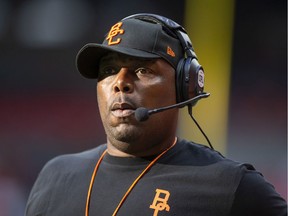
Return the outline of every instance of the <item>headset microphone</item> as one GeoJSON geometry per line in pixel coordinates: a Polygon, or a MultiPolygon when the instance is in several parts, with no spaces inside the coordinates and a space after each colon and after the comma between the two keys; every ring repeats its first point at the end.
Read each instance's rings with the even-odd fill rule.
{"type": "Polygon", "coordinates": [[[202,93],[197,96],[183,102],[168,106],[160,108],[152,109],[150,110],[144,107],[137,108],[135,111],[135,116],[136,120],[140,122],[148,119],[150,115],[161,112],[167,110],[175,108],[185,107],[183,106],[188,105],[194,103],[203,98],[206,98],[210,96],[210,93],[202,93]]]}

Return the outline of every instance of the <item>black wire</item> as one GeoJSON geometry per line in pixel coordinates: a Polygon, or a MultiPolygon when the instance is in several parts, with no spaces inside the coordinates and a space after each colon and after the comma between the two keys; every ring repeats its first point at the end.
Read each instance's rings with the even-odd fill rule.
{"type": "Polygon", "coordinates": [[[214,148],[211,143],[208,137],[202,129],[194,117],[193,118],[192,111],[192,105],[188,105],[188,112],[190,116],[198,128],[201,132],[203,136],[204,136],[210,147],[210,148],[214,150],[214,148]]]}

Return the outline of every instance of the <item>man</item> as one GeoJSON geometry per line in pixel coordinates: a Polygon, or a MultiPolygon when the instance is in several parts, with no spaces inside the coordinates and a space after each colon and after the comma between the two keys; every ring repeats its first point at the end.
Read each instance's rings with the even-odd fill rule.
{"type": "Polygon", "coordinates": [[[189,108],[195,105],[196,99],[192,101],[193,97],[203,97],[204,75],[185,30],[172,20],[154,14],[137,14],[124,19],[112,26],[102,44],[87,44],[77,54],[77,67],[81,74],[88,78],[97,78],[97,97],[101,117],[107,137],[107,143],[93,149],[81,153],[60,156],[48,162],[41,172],[31,192],[26,209],[26,216],[43,215],[70,215],[150,215],[159,216],[164,215],[226,216],[246,215],[244,216],[268,215],[287,216],[287,202],[277,194],[273,187],[251,165],[238,163],[227,159],[213,149],[176,137],[178,109],[171,109],[149,116],[149,110],[189,101],[189,108]]]}

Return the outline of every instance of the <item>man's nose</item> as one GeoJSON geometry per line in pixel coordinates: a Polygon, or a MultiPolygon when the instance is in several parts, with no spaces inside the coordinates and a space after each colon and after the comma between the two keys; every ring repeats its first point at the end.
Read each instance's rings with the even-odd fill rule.
{"type": "Polygon", "coordinates": [[[128,68],[121,68],[121,69],[117,74],[115,81],[115,83],[113,87],[114,92],[118,92],[129,93],[133,92],[134,88],[133,80],[133,76],[131,72],[130,72],[128,68]]]}

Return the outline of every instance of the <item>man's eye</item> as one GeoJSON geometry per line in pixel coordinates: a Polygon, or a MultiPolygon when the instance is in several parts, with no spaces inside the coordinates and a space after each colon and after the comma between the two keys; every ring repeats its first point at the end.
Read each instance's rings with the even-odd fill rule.
{"type": "Polygon", "coordinates": [[[112,75],[117,73],[118,72],[116,68],[109,66],[105,67],[100,69],[100,74],[104,76],[112,75]]]}
{"type": "Polygon", "coordinates": [[[147,68],[139,68],[135,70],[135,72],[142,75],[146,74],[151,73],[151,70],[147,68]]]}

